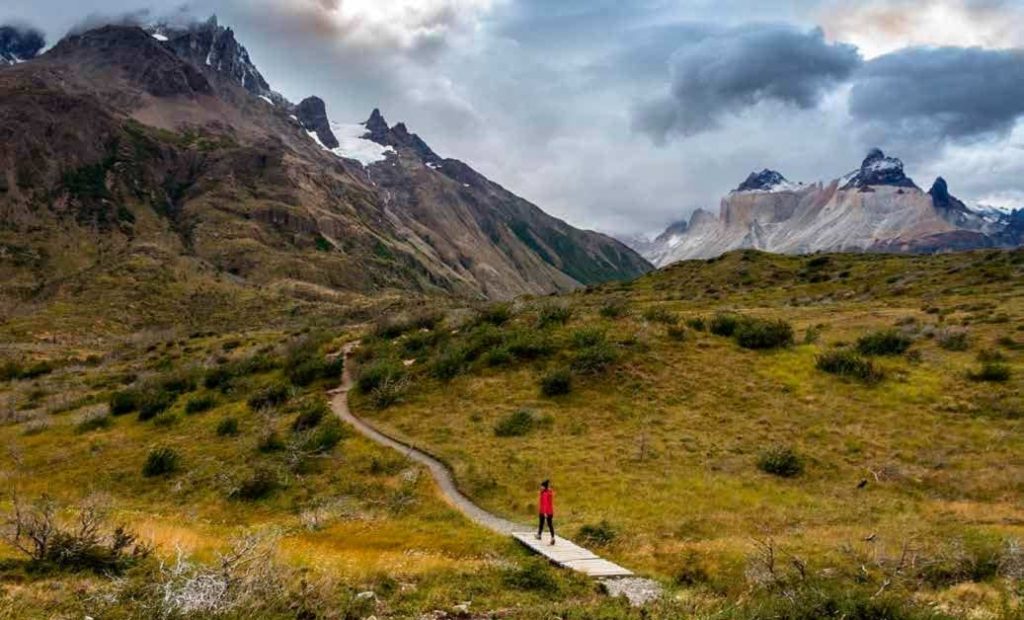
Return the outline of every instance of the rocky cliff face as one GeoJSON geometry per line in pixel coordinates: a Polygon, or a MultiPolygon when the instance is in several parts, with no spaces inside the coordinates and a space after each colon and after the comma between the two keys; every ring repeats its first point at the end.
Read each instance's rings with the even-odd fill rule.
{"type": "Polygon", "coordinates": [[[3,24],[0,28],[0,66],[18,64],[35,58],[45,45],[45,41],[42,33],[30,28],[23,28],[3,24]]]}
{"type": "Polygon", "coordinates": [[[928,193],[924,192],[906,175],[901,161],[874,148],[856,171],[826,184],[801,185],[789,182],[780,173],[769,170],[751,174],[746,181],[722,200],[717,217],[703,210],[696,211],[683,232],[660,237],[661,242],[648,249],[645,256],[659,266],[686,259],[714,257],[734,249],[749,248],[782,253],[807,253],[821,251],[933,252],[1009,245],[1009,218],[998,220],[984,217],[951,195],[945,179],[937,179],[928,193]]]}
{"type": "Polygon", "coordinates": [[[652,267],[638,255],[612,239],[571,227],[481,176],[461,161],[442,158],[402,124],[389,126],[378,111],[364,124],[331,123],[324,102],[311,98],[295,106],[271,92],[230,30],[210,22],[183,31],[110,26],[71,36],[33,61],[0,68],[0,269],[0,320],[11,313],[71,303],[89,291],[122,301],[115,307],[169,307],[192,289],[181,282],[228,282],[251,291],[301,291],[303,296],[376,295],[386,292],[459,295],[474,298],[504,298],[523,293],[543,294],[643,273],[652,267]],[[148,281],[165,282],[156,298],[124,270],[146,264],[148,281]]]}

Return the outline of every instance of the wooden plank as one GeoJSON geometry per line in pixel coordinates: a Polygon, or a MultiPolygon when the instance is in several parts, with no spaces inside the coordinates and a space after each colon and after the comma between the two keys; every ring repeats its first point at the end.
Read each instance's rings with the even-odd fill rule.
{"type": "Polygon", "coordinates": [[[604,559],[600,558],[587,559],[570,561],[563,564],[567,568],[586,574],[593,577],[624,577],[634,575],[631,571],[604,559]]]}
{"type": "Polygon", "coordinates": [[[556,545],[550,545],[550,538],[546,537],[539,542],[533,533],[519,533],[512,534],[518,540],[533,551],[547,558],[556,564],[595,577],[617,577],[634,575],[631,571],[599,557],[594,553],[565,539],[556,536],[556,545]]]}

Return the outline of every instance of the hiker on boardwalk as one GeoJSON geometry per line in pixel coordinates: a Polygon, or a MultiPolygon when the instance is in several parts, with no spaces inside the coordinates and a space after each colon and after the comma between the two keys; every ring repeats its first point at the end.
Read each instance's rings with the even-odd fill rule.
{"type": "Polygon", "coordinates": [[[553,524],[553,499],[554,493],[550,486],[549,480],[544,480],[541,484],[539,499],[539,526],[537,536],[537,540],[541,540],[544,527],[546,520],[551,536],[551,545],[555,545],[555,534],[553,524]]]}

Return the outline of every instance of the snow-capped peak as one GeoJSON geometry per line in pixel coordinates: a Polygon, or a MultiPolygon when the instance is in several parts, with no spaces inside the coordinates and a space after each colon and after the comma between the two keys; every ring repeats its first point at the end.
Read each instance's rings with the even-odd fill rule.
{"type": "Polygon", "coordinates": [[[770,193],[779,192],[787,192],[798,191],[805,186],[801,183],[796,183],[788,181],[781,173],[773,170],[766,169],[759,172],[752,172],[745,181],[734,191],[739,192],[766,192],[770,193]]]}

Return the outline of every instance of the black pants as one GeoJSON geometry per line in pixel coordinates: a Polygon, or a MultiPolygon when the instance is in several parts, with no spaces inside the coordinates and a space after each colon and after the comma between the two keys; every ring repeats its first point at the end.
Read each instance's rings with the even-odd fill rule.
{"type": "Polygon", "coordinates": [[[542,535],[544,527],[546,520],[552,539],[555,535],[553,524],[553,515],[545,515],[541,514],[539,517],[539,522],[538,537],[542,535]]]}

